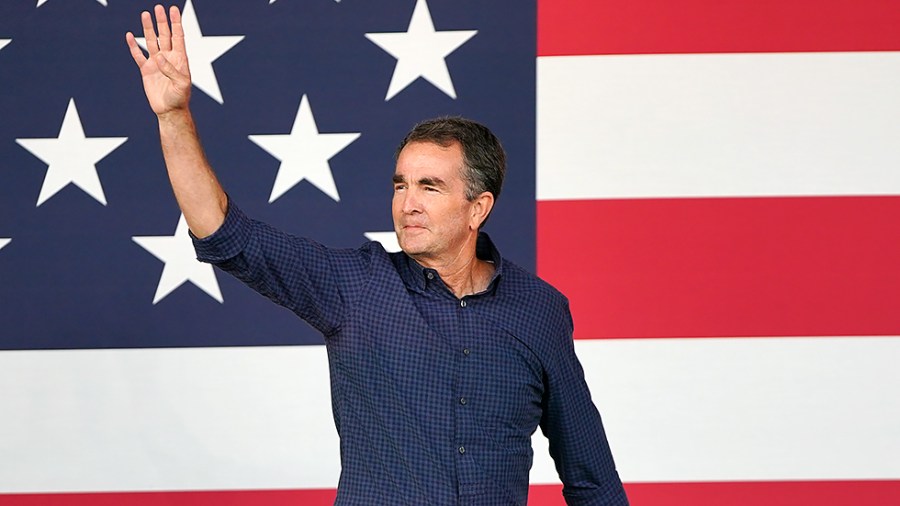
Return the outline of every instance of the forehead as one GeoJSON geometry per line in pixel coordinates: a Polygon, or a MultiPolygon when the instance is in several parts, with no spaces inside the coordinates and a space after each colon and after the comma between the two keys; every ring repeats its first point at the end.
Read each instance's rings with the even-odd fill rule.
{"type": "Polygon", "coordinates": [[[409,143],[403,148],[398,156],[395,172],[395,176],[417,179],[421,177],[440,177],[444,179],[460,178],[463,165],[463,158],[461,145],[457,142],[453,142],[446,146],[442,146],[436,143],[419,141],[409,143]]]}

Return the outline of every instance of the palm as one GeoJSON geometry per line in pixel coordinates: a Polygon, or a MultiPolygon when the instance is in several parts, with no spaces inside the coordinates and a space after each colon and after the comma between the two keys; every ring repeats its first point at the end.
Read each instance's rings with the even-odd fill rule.
{"type": "MultiPolygon", "coordinates": [[[[155,113],[160,114],[179,108],[185,107],[188,103],[190,87],[181,86],[164,74],[157,64],[155,59],[150,58],[140,68],[145,93],[152,109],[155,113]]],[[[190,80],[186,54],[174,51],[159,51],[175,68],[181,74],[190,80]]]]}
{"type": "Polygon", "coordinates": [[[190,71],[184,41],[184,35],[181,23],[180,13],[176,7],[170,8],[171,22],[171,29],[164,9],[159,5],[155,8],[156,22],[156,31],[154,28],[151,15],[147,12],[142,13],[142,22],[148,55],[144,55],[130,31],[125,37],[133,58],[140,70],[147,99],[153,111],[159,115],[178,109],[186,109],[189,101],[191,88],[190,71]]]}

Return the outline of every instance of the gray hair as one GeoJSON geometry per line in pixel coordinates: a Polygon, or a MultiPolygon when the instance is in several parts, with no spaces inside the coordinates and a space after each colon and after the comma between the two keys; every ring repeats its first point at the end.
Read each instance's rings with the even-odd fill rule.
{"type": "Polygon", "coordinates": [[[466,198],[473,202],[482,192],[490,192],[495,200],[499,197],[506,169],[506,154],[497,137],[485,126],[474,121],[460,117],[441,117],[421,122],[414,127],[401,142],[395,153],[395,160],[406,145],[413,142],[431,142],[446,148],[454,142],[460,142],[463,154],[463,178],[466,183],[466,198]]]}

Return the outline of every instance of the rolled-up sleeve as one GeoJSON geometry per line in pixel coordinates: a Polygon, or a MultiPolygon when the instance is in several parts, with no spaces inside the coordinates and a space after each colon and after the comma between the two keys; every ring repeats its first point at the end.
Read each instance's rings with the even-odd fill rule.
{"type": "Polygon", "coordinates": [[[242,252],[249,240],[252,227],[251,221],[229,198],[225,219],[222,225],[212,234],[202,239],[198,239],[191,232],[191,234],[198,261],[215,264],[233,258],[242,252]]]}

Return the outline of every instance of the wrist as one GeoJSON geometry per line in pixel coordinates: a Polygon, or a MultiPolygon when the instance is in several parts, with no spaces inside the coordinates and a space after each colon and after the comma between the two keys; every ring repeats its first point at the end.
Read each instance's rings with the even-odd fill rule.
{"type": "Polygon", "coordinates": [[[193,118],[189,109],[185,108],[174,109],[164,113],[157,114],[160,132],[164,135],[168,132],[176,133],[195,129],[193,118]]]}

